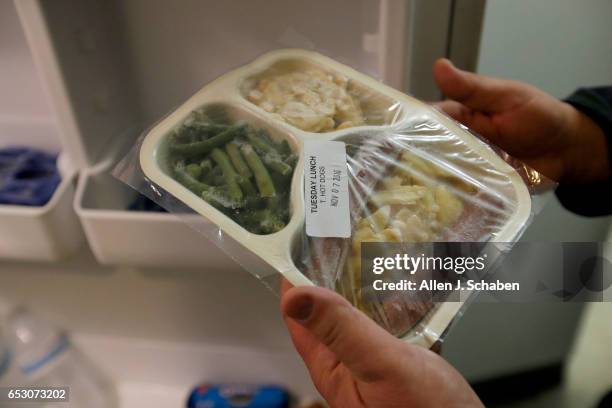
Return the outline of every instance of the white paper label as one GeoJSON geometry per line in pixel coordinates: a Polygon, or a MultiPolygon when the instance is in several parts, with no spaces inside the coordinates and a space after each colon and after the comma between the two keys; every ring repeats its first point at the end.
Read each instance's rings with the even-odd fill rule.
{"type": "Polygon", "coordinates": [[[304,141],[304,173],[306,212],[305,216],[306,228],[306,235],[314,237],[329,237],[350,238],[351,232],[349,205],[348,178],[346,148],[344,142],[330,141],[304,141]]]}

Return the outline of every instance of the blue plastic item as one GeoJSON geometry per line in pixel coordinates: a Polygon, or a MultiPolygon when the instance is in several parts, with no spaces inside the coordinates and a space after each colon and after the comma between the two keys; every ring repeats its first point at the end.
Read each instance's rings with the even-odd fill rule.
{"type": "Polygon", "coordinates": [[[36,206],[44,206],[51,198],[61,180],[57,165],[57,156],[35,149],[23,147],[12,147],[0,149],[0,204],[11,205],[36,206]]]}
{"type": "Polygon", "coordinates": [[[289,408],[290,396],[288,392],[282,388],[277,386],[226,385],[202,385],[195,388],[192,392],[189,398],[187,408],[289,408]]]}

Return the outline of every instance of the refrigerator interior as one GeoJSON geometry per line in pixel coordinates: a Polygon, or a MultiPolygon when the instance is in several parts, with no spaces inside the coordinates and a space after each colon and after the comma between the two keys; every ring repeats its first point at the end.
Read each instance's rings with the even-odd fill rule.
{"type": "Polygon", "coordinates": [[[87,355],[115,379],[124,407],[182,407],[190,389],[201,381],[283,384],[301,399],[317,395],[302,363],[294,352],[278,312],[278,298],[207,240],[170,215],[126,211],[136,194],[107,173],[135,137],[209,81],[271,49],[283,47],[315,47],[397,87],[404,85],[405,36],[409,2],[336,0],[329,2],[259,0],[240,3],[186,0],[169,5],[165,0],[96,1],[44,0],[1,1],[1,17],[11,23],[2,27],[12,33],[2,37],[1,53],[7,52],[7,60],[21,65],[0,76],[5,81],[17,72],[24,77],[10,86],[27,91],[28,100],[16,105],[5,92],[0,98],[0,106],[18,110],[26,123],[44,122],[52,131],[40,136],[41,146],[60,149],[80,176],[71,182],[70,205],[84,232],[86,243],[77,254],[54,262],[0,259],[0,298],[11,305],[24,305],[68,330],[87,355]],[[339,31],[337,21],[351,21],[339,31]]]}

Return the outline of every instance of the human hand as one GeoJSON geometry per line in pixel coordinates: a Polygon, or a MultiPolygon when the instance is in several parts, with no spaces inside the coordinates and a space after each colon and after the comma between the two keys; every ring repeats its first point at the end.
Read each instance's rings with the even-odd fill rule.
{"type": "Polygon", "coordinates": [[[327,289],[316,287],[302,287],[294,288],[284,280],[281,302],[281,310],[295,346],[305,363],[316,387],[331,407],[379,407],[383,408],[406,407],[483,407],[481,402],[464,378],[442,358],[433,352],[404,342],[391,335],[337,294],[327,289]]]}
{"type": "Polygon", "coordinates": [[[606,140],[602,130],[586,116],[568,104],[560,101],[532,86],[520,82],[483,76],[456,69],[449,60],[441,59],[434,64],[434,77],[442,93],[449,99],[436,105],[456,120],[462,123],[504,150],[554,180],[575,183],[586,183],[600,181],[610,176],[611,168],[608,157],[606,140]]]}

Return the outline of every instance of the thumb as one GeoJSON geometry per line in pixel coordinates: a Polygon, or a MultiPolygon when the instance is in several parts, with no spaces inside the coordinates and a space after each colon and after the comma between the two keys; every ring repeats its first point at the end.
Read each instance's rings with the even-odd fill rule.
{"type": "MultiPolygon", "coordinates": [[[[330,290],[314,287],[299,287],[288,290],[281,301],[281,309],[286,319],[295,321],[303,328],[317,341],[324,346],[359,379],[363,381],[371,381],[378,380],[385,374],[381,368],[387,366],[393,362],[388,360],[397,358],[397,353],[392,352],[401,345],[401,341],[392,336],[361,312],[356,309],[342,297],[330,290]]],[[[309,367],[317,363],[317,348],[311,346],[302,346],[296,341],[296,347],[309,367]]],[[[408,348],[401,353],[411,352],[408,348]]]]}
{"type": "Polygon", "coordinates": [[[435,62],[433,70],[435,80],[442,93],[448,98],[456,101],[476,111],[481,111],[487,113],[498,113],[510,109],[523,101],[525,93],[522,84],[514,81],[488,77],[461,70],[455,67],[449,59],[440,59],[435,62]]]}

